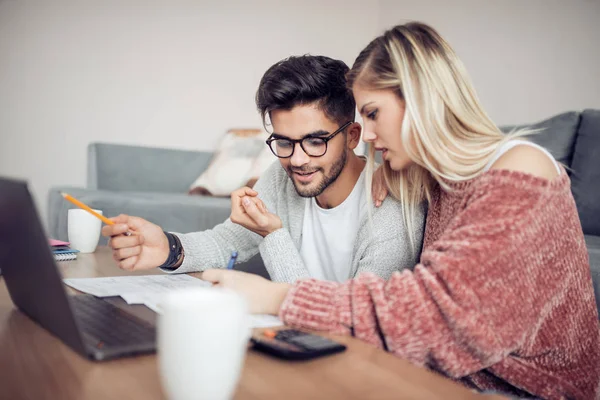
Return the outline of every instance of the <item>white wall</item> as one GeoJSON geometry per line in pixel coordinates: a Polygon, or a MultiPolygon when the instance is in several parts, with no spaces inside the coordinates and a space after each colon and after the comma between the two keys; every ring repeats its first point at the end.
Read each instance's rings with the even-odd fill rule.
{"type": "Polygon", "coordinates": [[[254,95],[262,75],[271,64],[287,56],[307,53],[328,55],[351,64],[367,38],[374,36],[377,30],[377,12],[359,0],[282,2],[278,1],[175,1],[163,2],[115,0],[111,1],[0,1],[0,174],[28,178],[44,216],[47,190],[54,185],[85,185],[86,145],[93,141],[101,141],[181,148],[214,149],[220,136],[231,127],[261,127],[254,103],[254,95]]]}
{"type": "Polygon", "coordinates": [[[569,110],[600,106],[600,2],[596,0],[380,0],[374,3],[360,0],[311,0],[280,2],[275,0],[201,1],[42,1],[0,0],[0,174],[28,179],[44,216],[47,191],[53,185],[85,185],[86,147],[89,142],[101,141],[181,148],[214,149],[221,134],[231,127],[260,127],[253,96],[263,72],[277,60],[293,54],[323,54],[352,63],[359,51],[375,36],[392,25],[411,19],[427,21],[445,35],[465,62],[481,98],[493,119],[499,124],[531,121],[569,110]]]}
{"type": "Polygon", "coordinates": [[[600,108],[600,0],[427,0],[421,1],[399,0],[381,0],[379,22],[381,31],[408,20],[418,20],[432,25],[448,40],[464,63],[469,72],[482,103],[496,124],[524,123],[542,119],[561,112],[586,108],[600,108]]]}

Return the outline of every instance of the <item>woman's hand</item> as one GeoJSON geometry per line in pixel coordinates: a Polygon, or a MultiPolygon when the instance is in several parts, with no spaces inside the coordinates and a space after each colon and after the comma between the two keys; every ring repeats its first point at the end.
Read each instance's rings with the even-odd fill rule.
{"type": "Polygon", "coordinates": [[[388,192],[387,187],[384,176],[383,165],[380,165],[377,169],[373,174],[372,181],[372,196],[375,207],[380,207],[383,201],[387,196],[388,192]]]}
{"type": "Polygon", "coordinates": [[[257,275],[238,271],[218,269],[211,269],[203,272],[200,279],[210,282],[215,286],[232,289],[245,297],[248,302],[250,313],[261,314],[270,314],[277,315],[282,304],[291,286],[290,284],[272,282],[257,275]]]}

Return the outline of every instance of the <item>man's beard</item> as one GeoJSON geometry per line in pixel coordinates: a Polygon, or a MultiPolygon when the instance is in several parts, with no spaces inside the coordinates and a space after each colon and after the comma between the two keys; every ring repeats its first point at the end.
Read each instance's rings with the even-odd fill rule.
{"type": "MultiPolygon", "coordinates": [[[[346,148],[339,159],[331,166],[330,173],[323,178],[320,184],[315,188],[303,187],[301,183],[299,185],[293,177],[295,172],[308,172],[311,170],[309,169],[305,171],[302,169],[293,169],[288,166],[287,171],[288,175],[291,179],[296,191],[299,196],[307,198],[315,197],[319,195],[329,186],[334,183],[341,173],[347,161],[347,153],[348,149],[346,148]]],[[[323,168],[319,168],[311,172],[323,172],[323,168]]]]}

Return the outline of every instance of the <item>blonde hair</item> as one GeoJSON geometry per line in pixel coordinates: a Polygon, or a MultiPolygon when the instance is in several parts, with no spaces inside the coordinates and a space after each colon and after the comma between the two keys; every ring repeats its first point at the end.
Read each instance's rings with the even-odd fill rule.
{"type": "MultiPolygon", "coordinates": [[[[392,171],[387,161],[383,166],[386,185],[390,194],[402,203],[404,220],[414,249],[414,223],[416,210],[424,200],[430,201],[436,182],[445,190],[451,190],[450,184],[469,180],[481,174],[499,146],[514,138],[532,133],[526,130],[514,131],[506,135],[494,124],[481,106],[464,66],[448,43],[430,26],[416,21],[396,26],[371,42],[359,55],[347,76],[348,85],[352,88],[356,83],[373,90],[391,90],[405,102],[405,111],[400,134],[403,145],[413,164],[400,171],[392,171]]],[[[371,201],[371,183],[373,171],[374,147],[370,145],[366,174],[368,200],[371,201]]]]}

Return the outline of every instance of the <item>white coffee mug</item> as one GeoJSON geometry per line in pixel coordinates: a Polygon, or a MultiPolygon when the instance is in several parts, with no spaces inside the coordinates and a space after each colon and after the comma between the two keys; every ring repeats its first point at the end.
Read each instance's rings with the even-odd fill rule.
{"type": "Polygon", "coordinates": [[[162,312],[158,319],[157,328],[158,356],[160,376],[165,393],[170,400],[202,399],[225,400],[233,396],[245,358],[250,332],[248,305],[244,298],[232,291],[219,288],[189,288],[167,293],[160,303],[162,312]]]}
{"type": "MultiPolygon", "coordinates": [[[[82,253],[91,253],[95,251],[99,241],[101,230],[101,220],[86,211],[82,209],[68,209],[68,238],[71,248],[78,250],[82,253]]],[[[102,210],[95,210],[97,213],[102,214],[102,210]]]]}

